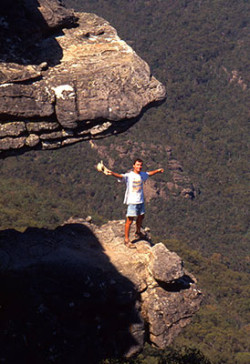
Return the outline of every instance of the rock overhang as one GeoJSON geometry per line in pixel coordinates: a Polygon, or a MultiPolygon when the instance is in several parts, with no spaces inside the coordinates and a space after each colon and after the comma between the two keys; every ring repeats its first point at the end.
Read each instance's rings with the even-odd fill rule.
{"type": "MultiPolygon", "coordinates": [[[[122,130],[127,119],[127,126],[139,116],[144,108],[153,103],[163,101],[166,96],[166,88],[152,76],[148,64],[140,58],[132,48],[124,41],[119,38],[115,29],[105,20],[94,14],[86,13],[74,13],[66,11],[65,16],[66,22],[64,27],[61,13],[57,24],[54,20],[50,35],[41,33],[40,37],[36,37],[35,52],[32,56],[33,64],[26,62],[20,63],[20,57],[13,62],[8,62],[8,56],[0,65],[1,76],[0,81],[0,127],[2,136],[0,138],[0,150],[23,149],[28,148],[53,149],[79,141],[113,133],[119,131],[119,121],[122,130]],[[51,134],[50,129],[42,131],[44,137],[40,138],[41,132],[36,130],[36,145],[28,143],[31,138],[27,127],[20,136],[13,131],[12,135],[3,135],[7,122],[10,129],[12,121],[24,123],[57,123],[56,134],[51,134]],[[75,19],[74,26],[68,27],[69,19],[75,19]],[[47,140],[43,138],[48,134],[47,140]]],[[[51,1],[51,9],[56,13],[59,9],[56,1],[51,1]]],[[[45,8],[48,4],[43,0],[39,0],[40,7],[45,8]]],[[[46,18],[46,10],[42,13],[46,18]]]]}

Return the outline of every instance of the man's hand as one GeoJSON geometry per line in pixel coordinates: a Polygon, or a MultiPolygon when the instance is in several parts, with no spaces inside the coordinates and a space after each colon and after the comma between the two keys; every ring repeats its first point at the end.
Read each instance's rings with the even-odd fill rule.
{"type": "Polygon", "coordinates": [[[158,173],[163,173],[164,171],[164,169],[163,168],[159,168],[159,169],[147,172],[149,176],[152,176],[158,173]]]}
{"type": "Polygon", "coordinates": [[[98,171],[104,173],[106,175],[110,175],[112,174],[110,170],[105,166],[104,167],[103,161],[102,161],[98,163],[96,167],[98,171]]]}

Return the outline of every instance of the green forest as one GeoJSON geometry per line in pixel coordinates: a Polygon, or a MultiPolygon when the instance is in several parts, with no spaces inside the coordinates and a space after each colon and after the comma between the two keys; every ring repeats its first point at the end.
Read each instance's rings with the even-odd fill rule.
{"type": "MultiPolygon", "coordinates": [[[[250,50],[249,26],[250,8],[248,0],[147,0],[64,0],[65,5],[78,11],[93,12],[109,21],[123,39],[149,64],[153,75],[165,85],[167,90],[166,101],[145,111],[138,122],[123,133],[92,141],[95,145],[85,142],[54,151],[34,151],[0,160],[1,181],[0,208],[1,230],[10,228],[24,231],[28,226],[53,229],[72,216],[84,217],[91,215],[95,224],[100,224],[111,219],[123,219],[125,215],[123,201],[124,187],[111,177],[98,174],[94,166],[102,159],[107,166],[112,162],[112,169],[119,173],[130,170],[134,157],[142,157],[145,170],[161,167],[166,169],[165,173],[151,178],[161,187],[164,193],[154,197],[147,204],[145,224],[150,227],[154,242],[162,241],[170,250],[174,250],[183,258],[185,266],[197,279],[204,296],[202,307],[191,323],[178,337],[168,350],[160,351],[147,345],[142,353],[125,363],[211,363],[246,364],[250,362],[249,341],[250,326],[249,321],[249,195],[248,163],[250,50]],[[174,157],[180,162],[191,182],[199,192],[194,199],[185,199],[179,193],[171,194],[165,185],[172,177],[166,166],[168,161],[167,146],[171,146],[174,157]]],[[[117,363],[108,358],[106,363],[117,363]]]]}

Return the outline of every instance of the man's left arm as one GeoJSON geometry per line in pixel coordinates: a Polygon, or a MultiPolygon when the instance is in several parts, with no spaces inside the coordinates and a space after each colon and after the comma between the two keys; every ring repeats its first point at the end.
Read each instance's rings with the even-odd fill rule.
{"type": "Polygon", "coordinates": [[[163,173],[164,171],[164,169],[162,168],[160,168],[152,171],[148,171],[147,174],[150,176],[152,176],[158,173],[163,173]]]}

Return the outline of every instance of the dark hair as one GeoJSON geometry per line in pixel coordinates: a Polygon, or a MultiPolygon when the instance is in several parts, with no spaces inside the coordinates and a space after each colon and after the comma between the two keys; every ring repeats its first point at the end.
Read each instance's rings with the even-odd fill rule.
{"type": "Polygon", "coordinates": [[[137,162],[143,163],[142,159],[138,158],[136,158],[133,163],[133,165],[137,162]]]}

